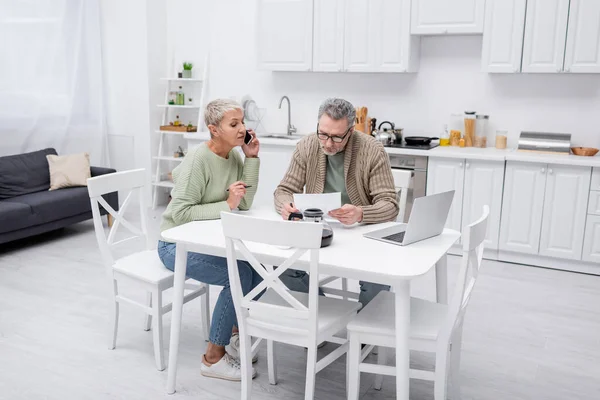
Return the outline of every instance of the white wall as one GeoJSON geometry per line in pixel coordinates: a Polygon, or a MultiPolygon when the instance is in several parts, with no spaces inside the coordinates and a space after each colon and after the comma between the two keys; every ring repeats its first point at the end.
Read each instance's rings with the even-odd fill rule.
{"type": "Polygon", "coordinates": [[[572,144],[600,147],[600,76],[567,74],[537,75],[518,74],[512,75],[492,75],[480,72],[481,54],[481,36],[461,37],[423,37],[422,42],[420,71],[415,74],[274,73],[257,71],[254,40],[255,0],[221,0],[210,6],[208,1],[180,0],[168,5],[170,45],[176,41],[180,49],[199,53],[207,48],[206,41],[210,40],[211,61],[210,72],[210,98],[236,96],[251,94],[261,107],[268,107],[265,125],[269,132],[284,132],[287,124],[287,109],[276,109],[281,95],[289,95],[292,106],[292,122],[302,134],[315,130],[318,105],[327,96],[343,97],[356,104],[369,106],[370,114],[380,120],[392,120],[406,132],[439,135],[442,125],[447,122],[451,113],[470,109],[490,115],[490,128],[498,127],[509,130],[509,144],[515,145],[521,130],[533,130],[572,133],[572,144]],[[209,35],[202,27],[211,26],[209,35]]]}

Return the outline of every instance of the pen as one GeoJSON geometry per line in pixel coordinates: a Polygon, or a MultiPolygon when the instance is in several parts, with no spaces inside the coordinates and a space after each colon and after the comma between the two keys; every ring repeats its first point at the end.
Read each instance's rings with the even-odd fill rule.
{"type": "MultiPolygon", "coordinates": [[[[253,186],[251,185],[244,185],[244,188],[250,188],[253,186]]],[[[228,191],[229,191],[229,187],[228,189],[225,190],[228,191]]]]}

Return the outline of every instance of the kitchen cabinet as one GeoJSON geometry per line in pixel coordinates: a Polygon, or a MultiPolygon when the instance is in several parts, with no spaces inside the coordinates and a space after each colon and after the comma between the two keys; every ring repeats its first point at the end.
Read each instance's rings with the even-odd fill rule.
{"type": "Polygon", "coordinates": [[[482,51],[482,71],[492,73],[516,73],[521,71],[521,65],[523,50],[523,41],[525,25],[525,17],[527,0],[487,0],[486,4],[482,51]]]}
{"type": "Polygon", "coordinates": [[[591,190],[595,190],[600,191],[600,168],[596,167],[593,170],[592,175],[591,190]]]}
{"type": "Polygon", "coordinates": [[[528,0],[527,4],[522,68],[522,72],[549,73],[563,72],[569,10],[569,0],[528,0]]]}
{"type": "Polygon", "coordinates": [[[570,6],[567,39],[565,58],[565,71],[573,73],[600,73],[600,1],[596,0],[570,0],[570,6]]]}
{"type": "Polygon", "coordinates": [[[277,71],[308,71],[312,69],[313,37],[313,0],[257,0],[257,31],[256,36],[258,69],[277,71]]]}
{"type": "Polygon", "coordinates": [[[591,191],[589,196],[588,211],[587,213],[593,215],[600,215],[600,191],[591,191]]]}
{"type": "Polygon", "coordinates": [[[467,159],[434,158],[430,157],[427,170],[427,195],[453,190],[456,191],[445,227],[461,231],[465,227],[481,217],[484,205],[490,206],[490,212],[485,243],[486,250],[497,250],[502,206],[502,195],[504,176],[504,161],[473,160],[467,159]]]}
{"type": "Polygon", "coordinates": [[[500,249],[513,252],[540,255],[557,258],[581,260],[581,249],[583,244],[587,204],[590,185],[591,167],[586,167],[507,161],[500,236],[500,249]]]}
{"type": "Polygon", "coordinates": [[[587,220],[585,234],[585,238],[582,257],[583,261],[598,263],[600,263],[600,216],[588,215],[587,220]]]}
{"type": "Polygon", "coordinates": [[[427,171],[427,188],[426,193],[429,195],[448,191],[455,190],[454,196],[448,217],[444,227],[461,231],[463,199],[464,175],[465,177],[464,168],[465,163],[464,159],[434,158],[429,157],[427,171]]]}
{"type": "Polygon", "coordinates": [[[313,53],[313,71],[317,71],[336,72],[343,71],[344,65],[344,28],[345,8],[346,0],[314,0],[314,30],[313,53]]]}
{"type": "Polygon", "coordinates": [[[485,242],[485,248],[489,250],[497,250],[499,241],[500,221],[502,205],[502,198],[504,179],[504,162],[498,161],[472,160],[465,160],[465,171],[462,212],[462,229],[480,218],[482,214],[484,205],[488,205],[490,209],[490,213],[488,219],[488,227],[485,242]]]}
{"type": "Polygon", "coordinates": [[[510,161],[506,163],[500,234],[499,248],[503,250],[534,254],[538,254],[546,183],[546,164],[515,162],[510,161]]]}
{"type": "Polygon", "coordinates": [[[484,16],[485,0],[412,0],[411,25],[411,34],[416,35],[441,34],[482,34],[484,25],[484,16]]]}
{"type": "Polygon", "coordinates": [[[545,256],[568,259],[581,260],[591,175],[591,168],[587,167],[556,165],[548,164],[547,175],[541,231],[540,249],[539,254],[545,256]]]}
{"type": "Polygon", "coordinates": [[[288,168],[292,158],[294,147],[284,146],[269,146],[261,145],[260,155],[259,188],[254,199],[254,206],[261,206],[274,207],[274,199],[273,195],[275,190],[283,178],[288,168]]]}
{"type": "Polygon", "coordinates": [[[346,11],[344,43],[344,71],[349,72],[412,72],[418,68],[418,38],[410,36],[410,0],[347,0],[345,5],[346,11]]]}

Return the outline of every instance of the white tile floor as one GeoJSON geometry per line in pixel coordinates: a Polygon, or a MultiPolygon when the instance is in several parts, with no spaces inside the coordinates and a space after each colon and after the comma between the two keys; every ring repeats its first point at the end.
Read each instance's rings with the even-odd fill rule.
{"type": "MultiPolygon", "coordinates": [[[[152,333],[142,331],[143,316],[132,307],[122,306],[117,349],[109,351],[106,345],[106,274],[100,261],[91,220],[59,231],[0,247],[0,399],[200,399],[239,399],[239,384],[202,378],[199,373],[200,360],[205,344],[201,336],[199,304],[187,304],[184,311],[177,393],[172,396],[165,395],[166,373],[155,370],[152,349],[152,333]]],[[[461,371],[463,399],[481,400],[556,399],[598,400],[600,394],[600,277],[486,261],[466,317],[461,371]]],[[[268,384],[264,348],[257,365],[259,373],[253,384],[253,399],[303,399],[305,350],[282,345],[279,352],[279,385],[272,386],[268,384]]],[[[343,399],[345,379],[344,358],[317,375],[316,399],[343,399]]],[[[394,379],[386,377],[382,391],[372,390],[373,376],[362,374],[362,399],[394,399],[394,379]]],[[[411,384],[411,400],[433,399],[433,383],[413,380],[411,384]]],[[[414,295],[433,299],[434,281],[431,275],[415,282],[412,289],[414,295]]],[[[411,364],[433,368],[433,357],[415,353],[411,364]]],[[[450,282],[458,267],[458,258],[450,258],[450,282]]],[[[168,342],[170,315],[165,320],[165,337],[168,342]]],[[[126,285],[121,289],[136,293],[136,286],[126,285]]],[[[151,224],[156,235],[159,218],[151,224]]],[[[214,288],[214,302],[219,288],[214,288]]]]}

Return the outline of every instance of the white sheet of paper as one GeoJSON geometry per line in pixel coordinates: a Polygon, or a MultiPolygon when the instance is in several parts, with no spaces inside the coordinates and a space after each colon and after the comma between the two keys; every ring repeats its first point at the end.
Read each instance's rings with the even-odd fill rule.
{"type": "Polygon", "coordinates": [[[309,208],[317,208],[322,210],[325,216],[330,211],[341,207],[341,192],[336,192],[335,193],[319,194],[294,194],[294,205],[302,212],[309,208]]]}

